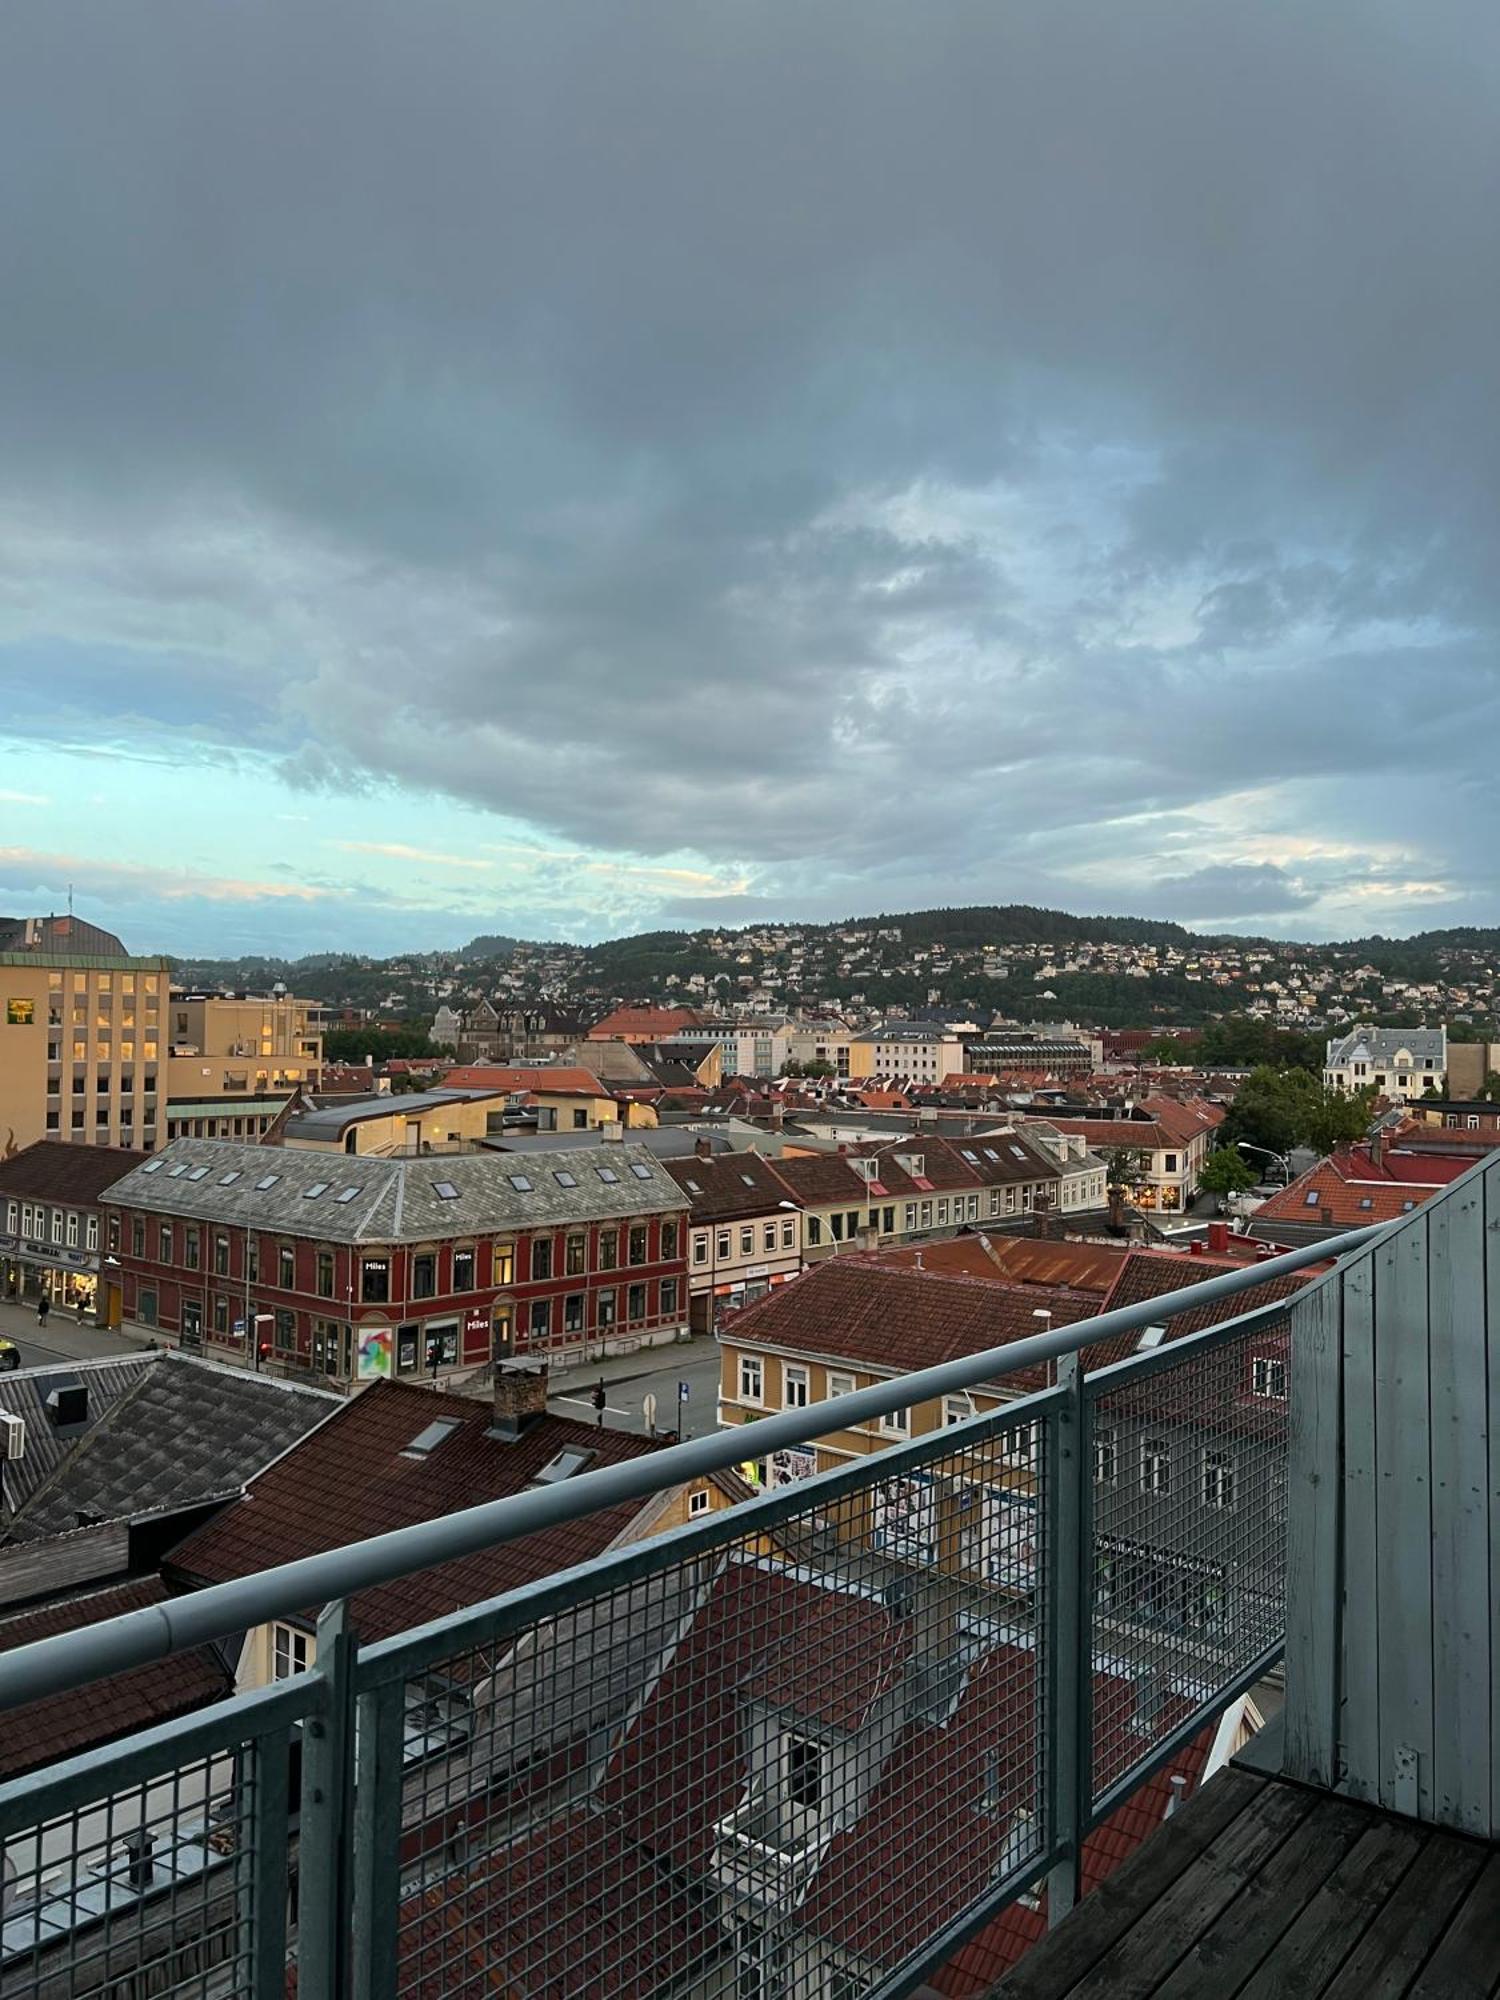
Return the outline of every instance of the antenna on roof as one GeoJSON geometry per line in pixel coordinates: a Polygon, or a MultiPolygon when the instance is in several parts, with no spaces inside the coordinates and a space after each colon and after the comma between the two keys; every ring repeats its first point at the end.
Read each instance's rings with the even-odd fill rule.
{"type": "Polygon", "coordinates": [[[67,899],[68,912],[70,919],[73,914],[73,886],[71,882],[68,884],[67,899]]]}

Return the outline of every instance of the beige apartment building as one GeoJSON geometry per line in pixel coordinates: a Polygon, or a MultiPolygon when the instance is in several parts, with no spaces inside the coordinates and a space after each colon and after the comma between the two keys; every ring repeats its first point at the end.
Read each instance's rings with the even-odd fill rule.
{"type": "Polygon", "coordinates": [[[67,919],[39,920],[35,942],[0,952],[0,1157],[6,1157],[44,1138],[69,1143],[151,1149],[158,1143],[162,1105],[163,1020],[169,985],[169,966],[165,958],[129,956],[113,936],[67,919]]]}
{"type": "Polygon", "coordinates": [[[317,1089],[322,1068],[322,1032],[310,1022],[311,1004],[287,994],[220,996],[172,992],[169,1010],[168,1098],[173,1102],[259,1095],[285,1097],[295,1084],[317,1089]]]}

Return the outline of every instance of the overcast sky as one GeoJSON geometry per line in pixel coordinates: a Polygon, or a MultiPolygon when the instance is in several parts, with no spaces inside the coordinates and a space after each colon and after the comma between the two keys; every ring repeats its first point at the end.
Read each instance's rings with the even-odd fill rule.
{"type": "Polygon", "coordinates": [[[1014,899],[1312,937],[1500,920],[1500,667],[1499,11],[1491,0],[975,0],[713,0],[73,4],[6,8],[0,80],[0,912],[76,905],[142,950],[401,949],[493,930],[584,938],[652,925],[1014,899]]]}

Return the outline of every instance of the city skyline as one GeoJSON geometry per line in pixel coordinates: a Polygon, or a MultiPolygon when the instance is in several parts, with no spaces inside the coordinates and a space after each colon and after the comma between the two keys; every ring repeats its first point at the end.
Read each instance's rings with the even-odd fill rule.
{"type": "Polygon", "coordinates": [[[1500,23],[1470,0],[1428,11],[1170,6],[1150,19],[1066,0],[1001,9],[578,13],[446,3],[348,34],[334,5],[101,15],[80,38],[68,9],[26,9],[8,24],[0,158],[25,196],[0,224],[10,304],[0,329],[0,910],[78,907],[147,952],[398,952],[494,930],[583,941],[646,929],[1009,900],[1314,940],[1500,920],[1500,797],[1488,767],[1500,703],[1493,549],[1500,452],[1489,65],[1500,23]]]}

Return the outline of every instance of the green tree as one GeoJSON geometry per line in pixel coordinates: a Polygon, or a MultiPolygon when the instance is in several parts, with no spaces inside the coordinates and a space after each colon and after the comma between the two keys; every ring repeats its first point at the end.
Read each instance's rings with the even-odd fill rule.
{"type": "Polygon", "coordinates": [[[1478,1100],[1493,1102],[1500,1102],[1500,1073],[1492,1070],[1487,1073],[1476,1094],[1478,1100]]]}
{"type": "Polygon", "coordinates": [[[1142,1180],[1150,1167],[1150,1156],[1144,1148],[1122,1146],[1106,1149],[1107,1173],[1107,1184],[1112,1187],[1128,1187],[1142,1180]]]}
{"type": "Polygon", "coordinates": [[[324,1059],[330,1062],[360,1063],[372,1055],[377,1062],[392,1058],[420,1059],[451,1054],[451,1048],[434,1046],[425,1029],[414,1027],[386,1028],[373,1026],[350,1029],[329,1030],[324,1037],[324,1059]]]}
{"type": "Polygon", "coordinates": [[[1199,1186],[1201,1191],[1223,1196],[1227,1196],[1251,1187],[1256,1183],[1258,1176],[1236,1149],[1229,1146],[1221,1146],[1210,1154],[1200,1173],[1199,1186]]]}
{"type": "Polygon", "coordinates": [[[1242,1140],[1265,1151],[1283,1155],[1305,1136],[1312,1110],[1311,1095],[1323,1088],[1308,1072],[1280,1070],[1265,1064],[1253,1070],[1240,1088],[1221,1129],[1222,1142],[1230,1147],[1242,1140]]]}
{"type": "Polygon", "coordinates": [[[1321,1154],[1328,1154],[1337,1146],[1362,1139],[1368,1132],[1375,1092],[1371,1086],[1347,1095],[1324,1087],[1309,1119],[1305,1135],[1308,1144],[1321,1154]]]}

